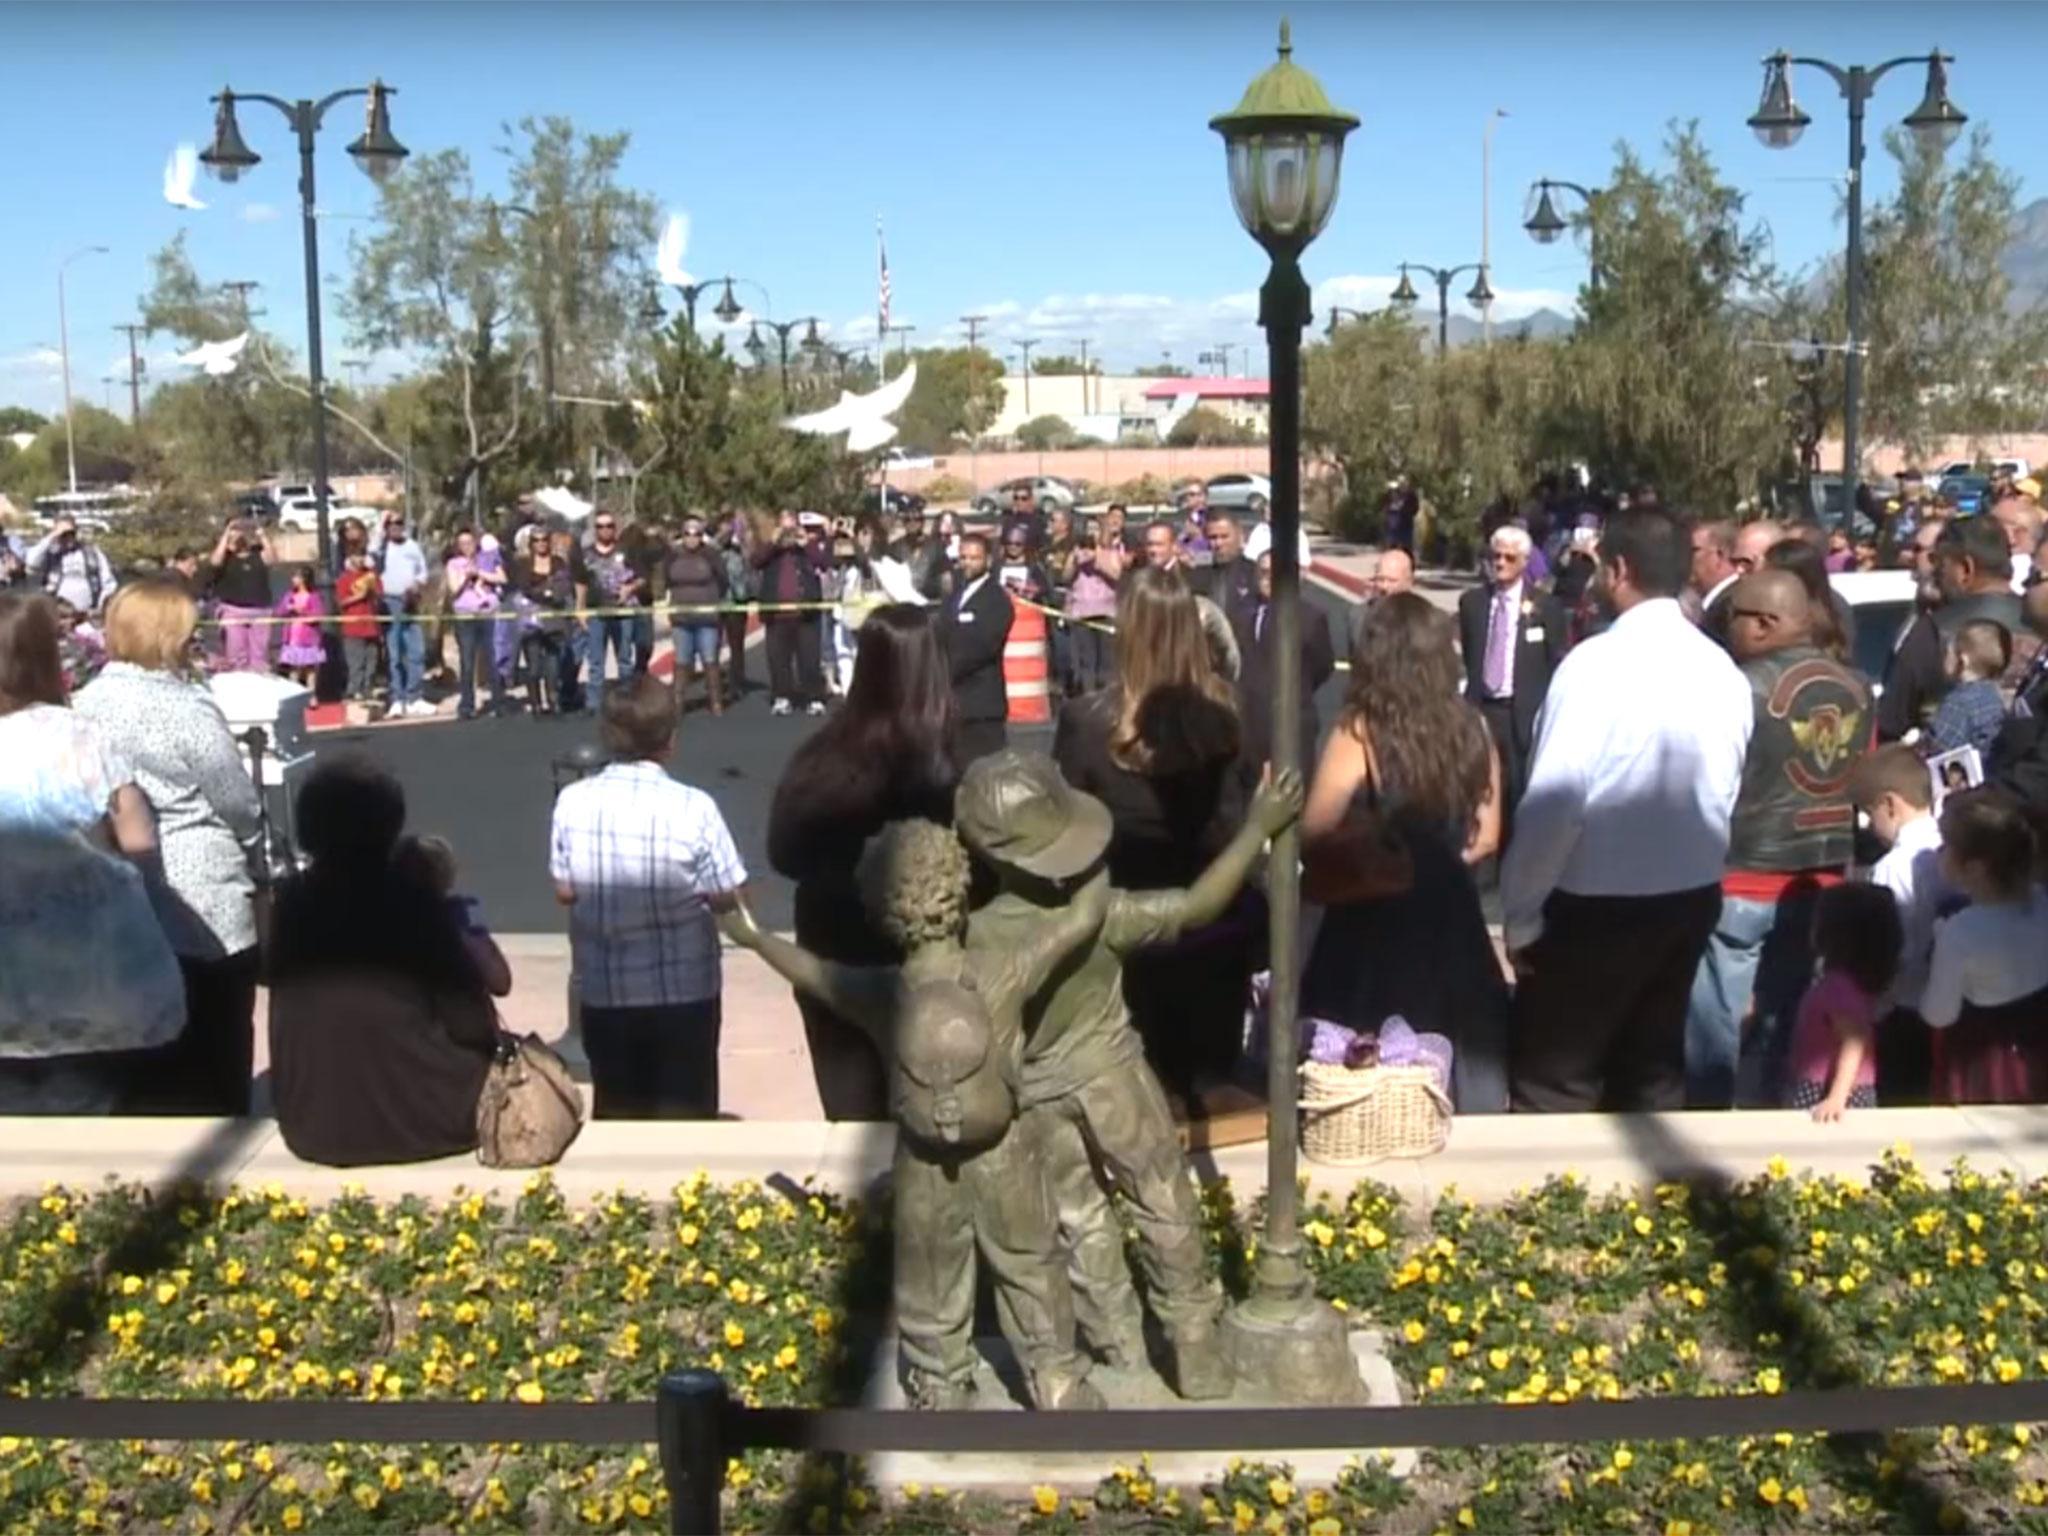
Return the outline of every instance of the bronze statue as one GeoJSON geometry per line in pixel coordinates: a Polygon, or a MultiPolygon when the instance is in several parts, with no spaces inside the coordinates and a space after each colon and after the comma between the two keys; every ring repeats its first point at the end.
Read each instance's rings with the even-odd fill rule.
{"type": "Polygon", "coordinates": [[[1031,1403],[1040,1408],[1101,1408],[1104,1400],[1087,1380],[1089,1361],[1077,1348],[1071,1293],[1057,1253],[1055,1217],[1040,1158],[1017,1113],[1023,1010],[1063,961],[1093,938],[1110,903],[1106,880],[1098,878],[999,952],[967,951],[969,856],[953,833],[927,820],[893,822],[868,843],[856,872],[864,906],[875,925],[907,956],[900,967],[849,966],[828,962],[759,929],[744,907],[720,920],[727,936],[870,1033],[891,1065],[891,1100],[899,1132],[894,1168],[895,1293],[906,1395],[915,1407],[962,1407],[973,1393],[976,1358],[972,1341],[977,1249],[992,1275],[1000,1325],[1024,1372],[1031,1403]]]}
{"type": "MultiPolygon", "coordinates": [[[[1051,988],[1028,1009],[1020,1091],[1023,1124],[1044,1159],[1071,1265],[1072,1301],[1088,1344],[1112,1367],[1145,1364],[1141,1309],[1125,1263],[1122,1234],[1100,1179],[1121,1192],[1140,1237],[1141,1265],[1169,1347],[1167,1380],[1183,1398],[1206,1399],[1228,1395],[1233,1377],[1217,1328],[1224,1297],[1206,1267],[1198,1202],[1163,1091],[1147,1062],[1124,1002],[1120,978],[1125,954],[1216,920],[1225,912],[1269,840],[1299,816],[1304,796],[1299,775],[1289,770],[1260,788],[1244,828],[1188,889],[1109,893],[1100,923],[1089,926],[1087,947],[1056,970],[1051,988]]],[[[1069,787],[1050,758],[1008,750],[973,763],[956,793],[958,836],[993,870],[1001,892],[970,918],[967,948],[976,963],[1026,947],[1083,894],[1100,891],[1111,818],[1102,803],[1069,787]]]]}

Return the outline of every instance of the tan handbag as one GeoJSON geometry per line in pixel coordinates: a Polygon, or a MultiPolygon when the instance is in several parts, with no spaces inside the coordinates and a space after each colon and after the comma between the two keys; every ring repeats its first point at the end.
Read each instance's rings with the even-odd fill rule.
{"type": "Polygon", "coordinates": [[[477,1105],[477,1157],[484,1166],[496,1168],[533,1168],[555,1164],[579,1135],[583,1120],[581,1094],[563,1058],[535,1036],[500,1033],[497,1052],[487,1074],[477,1105]]]}

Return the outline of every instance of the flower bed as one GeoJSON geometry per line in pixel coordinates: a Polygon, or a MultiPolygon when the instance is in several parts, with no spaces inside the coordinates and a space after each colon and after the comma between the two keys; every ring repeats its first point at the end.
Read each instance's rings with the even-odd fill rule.
{"type": "MultiPolygon", "coordinates": [[[[659,1202],[626,1195],[572,1209],[543,1178],[508,1207],[478,1196],[437,1206],[351,1197],[313,1208],[277,1188],[151,1200],[132,1188],[51,1192],[0,1214],[0,1387],[18,1395],[511,1399],[648,1398],[664,1369],[695,1362],[721,1371],[748,1400],[779,1405],[853,1400],[865,1352],[849,1330],[880,1303],[876,1237],[858,1208],[831,1196],[711,1186],[700,1176],[659,1202]]],[[[1932,1182],[1896,1153],[1862,1183],[1771,1175],[1728,1191],[1592,1192],[1566,1177],[1498,1206],[1447,1199],[1420,1211],[1373,1183],[1304,1211],[1306,1241],[1322,1293],[1386,1330],[1390,1355],[1415,1399],[1537,1401],[2048,1377],[2043,1188],[1958,1168],[1932,1182]]],[[[1944,1432],[1845,1441],[1793,1434],[1691,1443],[1490,1449],[1428,1454],[1407,1484],[1360,1466],[1331,1487],[1297,1488],[1285,1467],[1233,1463],[1202,1488],[1163,1488],[1142,1460],[1113,1470],[1085,1500],[1046,1487],[1012,1509],[933,1489],[879,1489],[762,1453],[728,1467],[733,1529],[990,1530],[1467,1531],[2048,1528],[2048,1463],[2028,1427],[1959,1427],[1944,1432]]],[[[0,1442],[0,1531],[664,1530],[666,1503],[652,1447],[385,1447],[0,1442]]],[[[1227,1286],[1243,1289],[1254,1219],[1219,1185],[1205,1192],[1214,1249],[1227,1286]]]]}

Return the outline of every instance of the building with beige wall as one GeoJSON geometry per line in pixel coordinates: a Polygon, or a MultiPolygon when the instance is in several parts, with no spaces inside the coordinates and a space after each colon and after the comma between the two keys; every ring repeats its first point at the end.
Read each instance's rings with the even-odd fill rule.
{"type": "Polygon", "coordinates": [[[1136,375],[1032,375],[1028,380],[1014,371],[1003,376],[1004,401],[984,438],[989,443],[1010,439],[1028,421],[1051,414],[1064,419],[1075,432],[1111,444],[1161,442],[1181,415],[1198,404],[1218,411],[1238,424],[1265,428],[1268,409],[1268,383],[1261,379],[1213,378],[1166,378],[1136,375]]]}

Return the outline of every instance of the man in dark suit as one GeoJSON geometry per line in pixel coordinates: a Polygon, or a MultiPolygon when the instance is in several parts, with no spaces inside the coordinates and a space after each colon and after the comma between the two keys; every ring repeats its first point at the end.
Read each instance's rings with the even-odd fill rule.
{"type": "Polygon", "coordinates": [[[958,716],[955,757],[961,768],[1006,746],[1007,697],[1003,673],[1003,654],[1014,616],[1007,591],[992,577],[988,541],[984,535],[971,533],[961,537],[958,560],[958,584],[943,605],[939,629],[941,643],[947,652],[958,716]]]}
{"type": "Polygon", "coordinates": [[[1261,602],[1259,594],[1260,576],[1258,566],[1244,556],[1243,533],[1235,517],[1227,511],[1213,508],[1208,510],[1204,531],[1213,556],[1211,565],[1193,568],[1190,573],[1195,591],[1220,607],[1235,629],[1241,628],[1240,620],[1261,602]]]}
{"type": "Polygon", "coordinates": [[[1489,539],[1489,581],[1461,596],[1459,611],[1467,697],[1480,707],[1501,758],[1503,842],[1507,836],[1513,811],[1526,781],[1537,716],[1567,644],[1565,615],[1557,601],[1525,580],[1533,541],[1525,530],[1511,523],[1496,529],[1489,539]]]}
{"type": "MultiPolygon", "coordinates": [[[[1236,684],[1245,762],[1256,772],[1271,760],[1273,679],[1275,670],[1275,639],[1271,606],[1271,554],[1261,556],[1255,567],[1256,585],[1248,604],[1230,613],[1242,662],[1236,684]]],[[[1301,639],[1300,678],[1300,765],[1305,775],[1312,772],[1320,724],[1314,700],[1315,693],[1335,672],[1335,659],[1328,617],[1320,608],[1305,602],[1300,605],[1301,639]]]]}

